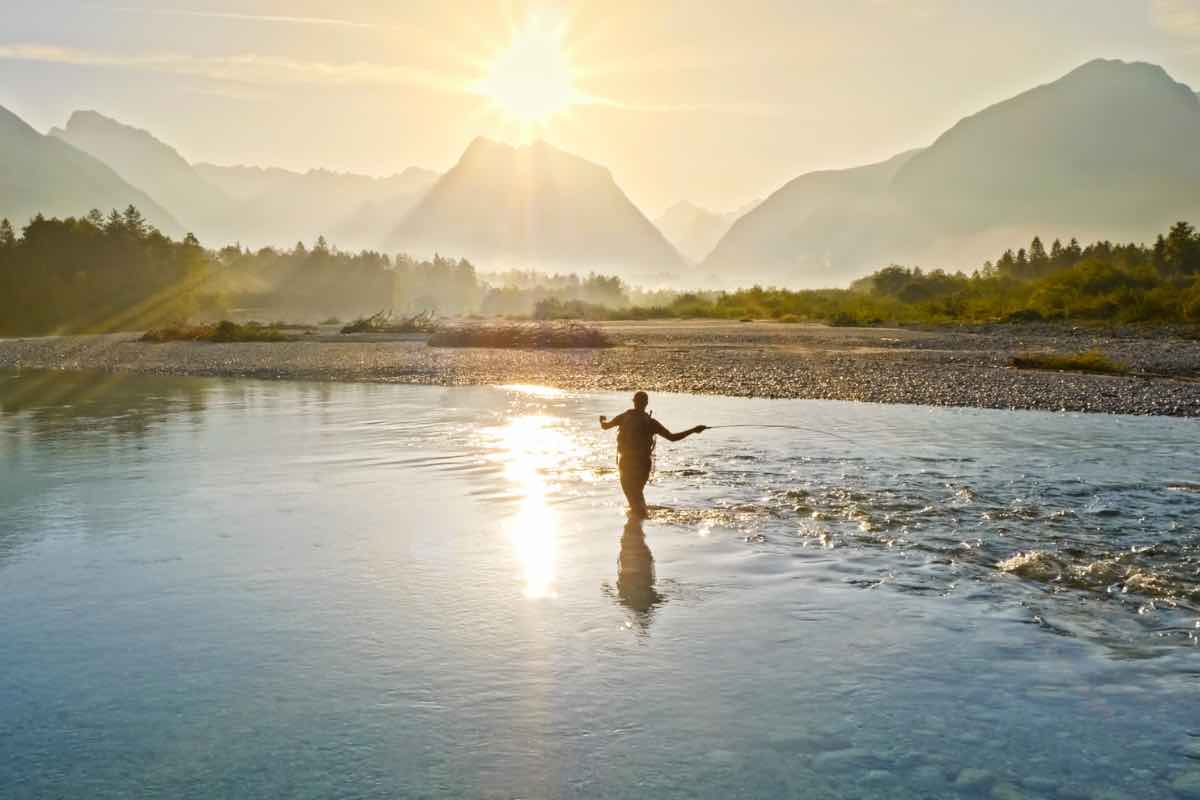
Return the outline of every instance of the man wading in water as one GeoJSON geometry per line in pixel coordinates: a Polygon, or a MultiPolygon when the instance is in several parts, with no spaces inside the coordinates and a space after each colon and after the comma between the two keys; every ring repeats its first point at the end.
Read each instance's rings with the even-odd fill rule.
{"type": "Polygon", "coordinates": [[[650,476],[655,434],[675,443],[708,427],[700,425],[680,433],[672,433],[647,413],[648,395],[640,390],[633,397],[634,408],[627,410],[610,421],[606,416],[599,416],[600,424],[604,431],[619,426],[618,441],[618,463],[621,485],[628,502],[631,516],[646,517],[648,513],[643,491],[650,476]]]}

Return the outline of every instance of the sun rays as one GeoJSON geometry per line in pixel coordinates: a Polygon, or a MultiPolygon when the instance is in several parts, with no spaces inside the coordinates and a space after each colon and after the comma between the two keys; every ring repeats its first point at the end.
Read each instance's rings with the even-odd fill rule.
{"type": "Polygon", "coordinates": [[[484,77],[470,85],[470,91],[486,99],[504,123],[519,128],[525,139],[529,134],[545,129],[555,118],[589,99],[576,86],[576,72],[566,40],[568,23],[564,18],[547,13],[534,13],[512,30],[511,39],[489,62],[484,77]]]}

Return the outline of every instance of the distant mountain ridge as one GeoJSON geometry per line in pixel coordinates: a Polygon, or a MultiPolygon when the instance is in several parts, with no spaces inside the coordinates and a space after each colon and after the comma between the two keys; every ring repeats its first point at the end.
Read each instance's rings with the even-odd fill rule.
{"type": "Polygon", "coordinates": [[[52,129],[49,136],[106,164],[122,178],[153,200],[137,204],[168,209],[179,230],[194,231],[205,245],[218,246],[234,243],[257,248],[264,246],[288,247],[301,240],[309,242],[322,235],[345,249],[375,249],[435,180],[438,173],[413,167],[397,175],[382,178],[316,169],[303,173],[269,167],[221,167],[209,164],[190,164],[179,152],[150,133],[94,111],[75,111],[64,127],[52,129]]]}
{"type": "Polygon", "coordinates": [[[1185,85],[1175,82],[1160,66],[1100,60],[1087,63],[1060,79],[994,105],[957,123],[897,173],[893,187],[897,197],[925,216],[935,218],[950,228],[974,230],[985,224],[1039,223],[1052,220],[1072,224],[1124,225],[1131,220],[1148,222],[1155,230],[1166,227],[1163,209],[1200,196],[1195,181],[1200,175],[1200,99],[1185,85]]]}
{"type": "Polygon", "coordinates": [[[1033,235],[1146,240],[1178,220],[1200,215],[1200,97],[1155,65],[1099,60],[1087,63],[1058,80],[992,106],[959,122],[928,147],[871,167],[804,175],[784,186],[733,226],[701,267],[712,274],[748,274],[792,285],[825,286],[840,284],[889,263],[971,269],[1015,242],[1028,241],[1033,235]]]}
{"type": "Polygon", "coordinates": [[[178,152],[146,131],[132,127],[94,111],[75,111],[64,128],[52,128],[49,134],[99,159],[111,167],[132,184],[139,187],[177,216],[185,226],[205,241],[219,240],[227,231],[232,213],[230,197],[200,176],[178,152]]]}
{"type": "Polygon", "coordinates": [[[250,246],[283,246],[324,235],[343,249],[379,249],[396,224],[424,195],[438,178],[438,173],[415,167],[385,178],[315,169],[303,173],[274,167],[227,166],[199,163],[195,165],[196,172],[230,196],[240,221],[237,239],[250,246]]]}
{"type": "Polygon", "coordinates": [[[183,236],[184,228],[172,214],[143,191],[128,182],[108,165],[91,155],[57,138],[41,134],[9,110],[0,106],[0,217],[8,218],[18,229],[36,214],[64,217],[82,217],[94,208],[104,212],[136,205],[148,221],[168,235],[183,236]]]}
{"type": "Polygon", "coordinates": [[[396,228],[388,241],[388,248],[423,256],[436,252],[465,256],[492,269],[510,267],[608,271],[646,275],[677,274],[686,267],[684,260],[653,223],[626,196],[607,169],[541,142],[516,148],[479,137],[470,144],[456,165],[438,180],[425,197],[396,228]]]}
{"type": "Polygon", "coordinates": [[[863,238],[863,230],[895,213],[895,205],[886,192],[896,174],[918,151],[908,151],[881,163],[854,168],[807,173],[792,180],[734,223],[702,265],[702,269],[720,274],[743,264],[752,265],[755,276],[786,276],[797,269],[817,273],[826,272],[838,258],[869,259],[873,252],[871,243],[863,238]]]}
{"type": "Polygon", "coordinates": [[[686,201],[680,201],[665,211],[655,222],[666,238],[687,258],[694,263],[698,263],[711,253],[716,244],[725,234],[741,213],[737,211],[718,213],[686,201]]]}

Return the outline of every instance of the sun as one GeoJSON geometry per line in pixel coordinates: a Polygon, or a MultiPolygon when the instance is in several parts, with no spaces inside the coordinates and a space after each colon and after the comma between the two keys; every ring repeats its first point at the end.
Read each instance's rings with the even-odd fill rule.
{"type": "Polygon", "coordinates": [[[510,44],[490,65],[484,78],[475,84],[475,91],[488,99],[497,110],[509,120],[525,127],[542,126],[583,99],[574,84],[574,73],[569,54],[565,46],[566,24],[543,15],[531,15],[521,27],[514,30],[510,44]]]}

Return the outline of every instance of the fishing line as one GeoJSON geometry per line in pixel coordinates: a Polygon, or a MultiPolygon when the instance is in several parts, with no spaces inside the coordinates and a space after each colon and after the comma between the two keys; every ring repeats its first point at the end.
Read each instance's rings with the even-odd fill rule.
{"type": "Polygon", "coordinates": [[[832,432],[792,425],[768,424],[737,424],[733,425],[705,426],[709,430],[720,429],[747,428],[788,429],[830,436],[841,440],[851,444],[858,444],[853,440],[832,432]]]}

